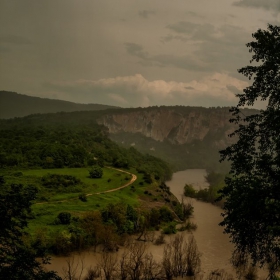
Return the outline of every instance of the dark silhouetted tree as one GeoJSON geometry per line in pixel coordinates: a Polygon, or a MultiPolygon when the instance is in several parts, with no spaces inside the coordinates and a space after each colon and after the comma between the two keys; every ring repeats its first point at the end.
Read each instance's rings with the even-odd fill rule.
{"type": "Polygon", "coordinates": [[[270,264],[270,278],[280,266],[280,156],[280,27],[269,24],[267,30],[259,30],[252,35],[255,40],[247,44],[252,57],[251,64],[237,71],[252,80],[252,84],[244,89],[243,93],[238,94],[239,101],[236,107],[232,108],[233,117],[232,122],[238,124],[238,129],[232,134],[238,141],[221,152],[221,159],[231,161],[230,177],[226,178],[226,185],[221,192],[220,198],[225,199],[222,225],[225,227],[225,232],[229,234],[237,252],[248,255],[253,263],[270,264]],[[242,110],[243,106],[253,106],[257,101],[263,101],[265,109],[259,111],[253,110],[249,113],[244,114],[242,110]]]}
{"type": "Polygon", "coordinates": [[[26,234],[24,230],[27,225],[27,220],[31,211],[31,204],[35,197],[37,190],[32,187],[23,187],[23,185],[14,185],[16,184],[10,186],[4,194],[0,194],[0,217],[1,215],[0,224],[0,279],[43,280],[50,280],[61,279],[53,272],[46,272],[42,267],[42,263],[47,262],[49,259],[43,258],[39,263],[38,255],[35,248],[31,248],[23,241],[26,234]]]}

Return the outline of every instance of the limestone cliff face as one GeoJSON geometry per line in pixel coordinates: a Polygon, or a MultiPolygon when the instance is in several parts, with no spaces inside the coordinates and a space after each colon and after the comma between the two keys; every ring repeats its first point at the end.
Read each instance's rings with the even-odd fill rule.
{"type": "Polygon", "coordinates": [[[102,116],[97,122],[107,127],[110,134],[125,132],[136,133],[140,133],[157,141],[162,141],[166,140],[174,144],[181,144],[190,143],[194,140],[203,140],[212,138],[219,146],[223,146],[229,143],[230,139],[226,136],[233,131],[233,127],[229,122],[230,114],[228,108],[211,108],[189,107],[175,106],[173,107],[153,107],[141,109],[131,109],[117,112],[102,116]]]}

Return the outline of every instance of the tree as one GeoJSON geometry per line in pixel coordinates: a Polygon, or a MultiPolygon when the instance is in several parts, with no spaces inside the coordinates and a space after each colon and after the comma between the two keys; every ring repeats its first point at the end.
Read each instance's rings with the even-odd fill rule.
{"type": "MultiPolygon", "coordinates": [[[[24,230],[27,225],[27,220],[31,211],[31,202],[35,199],[36,189],[32,187],[28,187],[24,188],[23,185],[17,185],[13,184],[4,194],[0,194],[0,275],[0,279],[11,279],[34,280],[52,280],[61,279],[53,272],[45,272],[38,259],[39,256],[34,248],[29,247],[24,241],[24,237],[26,234],[24,230]]],[[[43,257],[42,262],[45,263],[49,260],[43,257]]]]}
{"type": "Polygon", "coordinates": [[[269,24],[267,30],[259,30],[252,35],[255,40],[247,44],[252,57],[253,64],[237,70],[250,79],[253,83],[237,95],[239,99],[238,105],[230,109],[234,116],[231,121],[239,126],[231,136],[237,137],[237,142],[221,152],[221,160],[228,159],[231,163],[230,175],[225,181],[226,185],[220,193],[220,199],[225,199],[222,225],[226,233],[230,234],[232,241],[235,245],[235,251],[249,256],[254,264],[258,263],[261,265],[270,264],[270,278],[280,266],[280,149],[280,27],[269,24]],[[259,111],[255,110],[241,109],[245,106],[253,106],[257,101],[263,101],[265,109],[259,111]]]}
{"type": "Polygon", "coordinates": [[[90,171],[89,169],[89,174],[90,178],[102,178],[103,174],[103,171],[101,167],[97,165],[95,167],[94,165],[91,169],[90,171]]]}
{"type": "Polygon", "coordinates": [[[194,198],[196,194],[196,192],[193,186],[191,185],[185,184],[184,189],[184,195],[188,197],[194,198]]]}
{"type": "Polygon", "coordinates": [[[60,212],[57,217],[58,220],[60,224],[66,225],[70,224],[71,220],[71,213],[67,212],[60,212]]]}
{"type": "Polygon", "coordinates": [[[162,264],[166,280],[173,279],[173,277],[194,276],[200,272],[200,265],[201,263],[200,258],[201,254],[199,253],[195,239],[192,235],[189,236],[188,243],[185,239],[185,236],[181,234],[178,234],[168,243],[164,246],[164,248],[162,264]]]}

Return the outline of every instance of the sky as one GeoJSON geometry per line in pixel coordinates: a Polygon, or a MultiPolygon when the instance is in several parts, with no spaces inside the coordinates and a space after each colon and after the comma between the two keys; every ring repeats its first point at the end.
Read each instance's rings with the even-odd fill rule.
{"type": "Polygon", "coordinates": [[[252,34],[259,29],[266,29],[268,23],[280,26],[280,0],[114,0],[0,0],[0,90],[12,91],[27,95],[64,100],[80,103],[95,103],[126,107],[140,107],[168,105],[201,106],[205,107],[237,105],[236,95],[249,85],[247,79],[237,72],[237,69],[248,65],[251,57],[245,44],[253,40],[252,34]]]}

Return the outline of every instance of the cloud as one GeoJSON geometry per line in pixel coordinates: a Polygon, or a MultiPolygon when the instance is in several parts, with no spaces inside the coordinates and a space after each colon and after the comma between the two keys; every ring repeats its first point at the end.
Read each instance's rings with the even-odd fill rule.
{"type": "Polygon", "coordinates": [[[233,85],[228,85],[226,86],[228,90],[236,95],[242,93],[242,91],[235,86],[233,85]]]}
{"type": "Polygon", "coordinates": [[[267,10],[271,10],[278,13],[280,12],[280,1],[278,0],[240,0],[242,1],[235,2],[234,5],[237,6],[244,7],[261,8],[267,10]]]}
{"type": "Polygon", "coordinates": [[[180,22],[168,25],[166,27],[171,30],[177,32],[175,33],[191,34],[197,26],[200,26],[197,24],[193,23],[184,21],[180,21],[180,22]]]}
{"type": "Polygon", "coordinates": [[[142,45],[137,44],[133,43],[125,43],[126,49],[129,54],[136,57],[140,58],[140,64],[147,66],[151,66],[164,67],[171,66],[176,68],[188,70],[190,69],[194,71],[200,71],[204,72],[209,70],[206,64],[199,60],[199,58],[194,59],[191,54],[189,55],[180,55],[166,54],[152,55],[145,51],[142,45]]]}
{"type": "Polygon", "coordinates": [[[131,106],[136,107],[143,107],[157,105],[173,105],[212,106],[226,106],[236,104],[236,98],[233,90],[240,91],[247,86],[247,82],[241,81],[226,74],[216,73],[213,75],[205,77],[200,80],[192,80],[190,83],[182,82],[159,80],[149,81],[140,74],[111,78],[95,80],[59,81],[53,82],[48,84],[48,88],[59,95],[59,93],[69,100],[78,100],[84,103],[98,103],[114,105],[125,107],[131,106]]]}
{"type": "Polygon", "coordinates": [[[149,18],[150,15],[155,15],[155,11],[151,10],[142,10],[138,12],[138,15],[142,18],[146,19],[149,18]]]}
{"type": "Polygon", "coordinates": [[[226,70],[233,75],[238,75],[236,70],[244,65],[244,61],[250,61],[250,55],[247,51],[245,45],[249,39],[246,31],[239,27],[230,25],[224,25],[217,27],[210,24],[197,24],[185,21],[182,21],[165,26],[173,33],[161,38],[162,42],[167,44],[173,41],[180,41],[182,46],[186,46],[185,54],[172,54],[168,53],[156,54],[152,54],[145,50],[142,44],[131,43],[125,43],[126,51],[131,55],[139,58],[139,63],[145,66],[156,67],[172,67],[195,72],[210,73],[211,71],[222,72],[226,70]]]}
{"type": "Polygon", "coordinates": [[[148,54],[147,52],[144,52],[143,46],[139,45],[140,44],[130,43],[125,43],[126,48],[127,52],[131,55],[136,56],[143,59],[147,59],[149,55],[148,54]]]}
{"type": "Polygon", "coordinates": [[[190,45],[194,48],[189,52],[189,56],[191,60],[196,62],[195,66],[183,62],[181,63],[174,63],[172,64],[182,68],[182,63],[188,68],[194,70],[202,71],[201,66],[205,67],[204,71],[225,71],[225,69],[232,74],[236,74],[236,70],[244,65],[244,61],[250,61],[250,56],[245,47],[246,42],[251,39],[250,38],[245,30],[239,27],[230,25],[223,25],[216,27],[211,24],[198,24],[185,21],[181,21],[167,26],[165,27],[173,33],[171,33],[161,38],[162,42],[167,44],[173,41],[179,41],[187,47],[190,45]]]}

